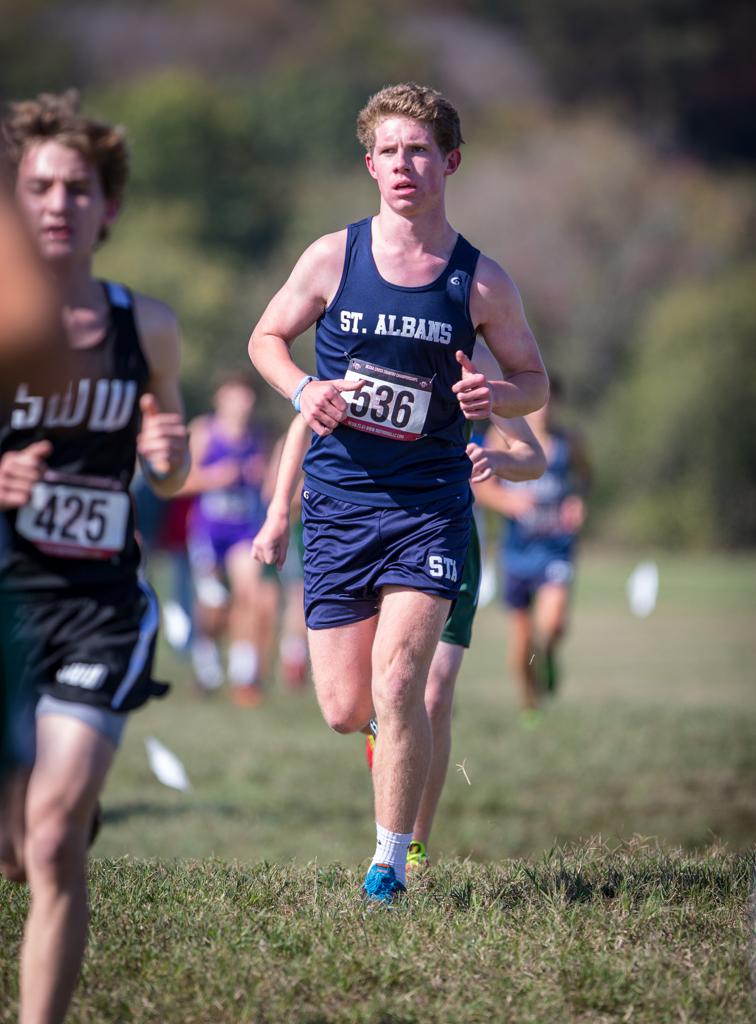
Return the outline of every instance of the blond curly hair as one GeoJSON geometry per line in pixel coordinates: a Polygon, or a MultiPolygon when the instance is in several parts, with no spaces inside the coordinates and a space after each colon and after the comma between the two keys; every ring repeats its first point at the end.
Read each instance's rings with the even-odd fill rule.
{"type": "Polygon", "coordinates": [[[436,143],[445,155],[458,148],[463,142],[458,112],[442,94],[433,88],[410,82],[385,87],[371,97],[357,117],[357,138],[366,151],[371,152],[375,145],[375,136],[378,125],[388,117],[401,116],[426,123],[431,127],[436,143]]]}

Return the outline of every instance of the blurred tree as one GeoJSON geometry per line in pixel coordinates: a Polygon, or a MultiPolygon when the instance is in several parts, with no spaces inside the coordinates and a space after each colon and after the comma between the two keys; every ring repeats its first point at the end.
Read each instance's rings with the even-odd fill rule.
{"type": "Polygon", "coordinates": [[[60,14],[60,5],[50,0],[4,0],[0,13],[3,28],[0,32],[0,96],[7,100],[20,99],[41,91],[61,91],[69,87],[72,82],[79,81],[82,69],[76,56],[74,47],[59,39],[52,39],[51,25],[60,14]]]}
{"type": "Polygon", "coordinates": [[[541,119],[521,129],[502,147],[476,145],[475,155],[465,156],[460,174],[451,180],[449,190],[451,215],[480,246],[507,267],[517,283],[549,365],[565,378],[571,398],[584,410],[595,408],[624,369],[645,310],[668,285],[688,277],[715,274],[752,252],[753,195],[747,182],[734,179],[721,183],[693,162],[663,160],[633,134],[606,118],[585,115],[578,120],[541,119]]]}
{"type": "MultiPolygon", "coordinates": [[[[4,0],[0,58],[0,87],[7,98],[78,84],[93,111],[126,123],[133,145],[133,179],[123,219],[100,257],[100,271],[170,300],[178,308],[187,341],[184,374],[191,411],[205,405],[215,367],[245,365],[248,331],[308,240],[375,209],[375,195],[354,136],[354,116],[369,94],[389,81],[424,80],[444,88],[461,106],[467,139],[462,172],[449,181],[450,217],[469,237],[513,272],[549,364],[565,378],[573,408],[596,449],[605,528],[617,537],[694,542],[753,543],[753,493],[744,483],[753,465],[740,431],[708,391],[723,365],[736,374],[750,312],[743,268],[753,259],[754,177],[722,174],[685,155],[685,145],[714,160],[753,160],[755,68],[748,49],[755,8],[741,0],[557,0],[378,0],[368,5],[342,0],[216,0],[211,8],[198,0],[73,1],[64,7],[52,0],[4,0]],[[706,432],[693,458],[681,438],[698,401],[706,432]],[[729,324],[717,363],[695,324],[717,325],[729,324]],[[740,439],[731,452],[720,449],[734,431],[740,439]]],[[[282,423],[291,415],[285,402],[263,387],[262,412],[282,423]]],[[[311,367],[310,340],[301,341],[297,357],[311,367]]],[[[732,392],[744,401],[743,381],[732,392]]]]}
{"type": "Polygon", "coordinates": [[[753,59],[753,41],[756,36],[756,6],[747,0],[563,0],[463,0],[452,5],[516,28],[542,63],[562,102],[609,109],[624,117],[629,116],[667,146],[683,146],[713,160],[756,161],[756,63],[753,59]]]}
{"type": "Polygon", "coordinates": [[[743,545],[756,543],[756,289],[756,262],[710,280],[691,281],[674,286],[653,305],[640,332],[631,374],[608,398],[594,437],[602,496],[609,506],[607,528],[614,538],[670,545],[743,545]]]}

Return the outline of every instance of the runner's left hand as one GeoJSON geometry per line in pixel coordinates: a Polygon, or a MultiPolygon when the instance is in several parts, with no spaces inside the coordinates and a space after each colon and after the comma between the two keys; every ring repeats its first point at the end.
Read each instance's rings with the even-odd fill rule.
{"type": "Polygon", "coordinates": [[[492,389],[485,375],[476,370],[469,358],[459,349],[456,353],[456,358],[462,369],[461,379],[451,389],[456,394],[462,413],[467,420],[480,420],[487,419],[492,413],[492,389]]]}
{"type": "Polygon", "coordinates": [[[290,522],[289,515],[285,513],[277,514],[269,509],[265,521],[252,542],[251,554],[253,558],[265,564],[272,564],[281,570],[285,561],[289,544],[290,522]]]}
{"type": "Polygon", "coordinates": [[[585,520],[585,504],[582,498],[578,495],[569,495],[562,501],[559,511],[560,526],[568,533],[577,533],[582,527],[585,520]]]}
{"type": "Polygon", "coordinates": [[[188,450],[188,432],[180,413],[161,413],[154,395],[147,393],[140,398],[140,408],[142,415],[141,428],[137,440],[137,452],[157,478],[167,478],[186,463],[188,450]]]}
{"type": "Polygon", "coordinates": [[[473,467],[470,482],[472,484],[480,483],[490,478],[493,474],[493,468],[489,459],[487,450],[471,442],[467,445],[466,452],[472,463],[473,467]]]}

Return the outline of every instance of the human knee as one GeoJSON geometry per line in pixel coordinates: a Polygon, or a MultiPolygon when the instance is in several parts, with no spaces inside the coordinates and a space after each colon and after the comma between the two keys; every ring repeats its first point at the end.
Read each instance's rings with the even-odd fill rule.
{"type": "Polygon", "coordinates": [[[424,687],[402,673],[397,673],[378,677],[373,683],[373,698],[376,710],[379,718],[388,715],[403,716],[424,703],[424,687]]]}
{"type": "Polygon", "coordinates": [[[433,687],[429,685],[426,689],[425,698],[425,707],[434,732],[447,728],[450,724],[453,701],[453,690],[449,688],[443,688],[433,687]]]}
{"type": "Polygon", "coordinates": [[[547,623],[544,633],[544,642],[547,647],[553,647],[561,640],[564,634],[566,623],[562,619],[547,623]]]}
{"type": "Polygon", "coordinates": [[[63,879],[79,870],[86,857],[87,839],[87,829],[77,823],[67,822],[56,819],[42,822],[30,829],[26,835],[25,856],[27,869],[30,876],[34,875],[56,879],[63,879]]]}
{"type": "Polygon", "coordinates": [[[323,715],[327,725],[334,731],[340,734],[349,734],[357,732],[364,728],[370,717],[370,711],[366,713],[356,708],[332,707],[323,710],[323,715]]]}

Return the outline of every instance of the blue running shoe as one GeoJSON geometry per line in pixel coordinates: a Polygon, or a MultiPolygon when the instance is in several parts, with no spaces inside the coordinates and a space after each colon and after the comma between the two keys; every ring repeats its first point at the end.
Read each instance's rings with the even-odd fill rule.
{"type": "Polygon", "coordinates": [[[363,897],[367,900],[390,904],[399,896],[406,893],[406,888],[397,878],[393,867],[385,864],[374,864],[368,872],[362,887],[363,897]]]}

